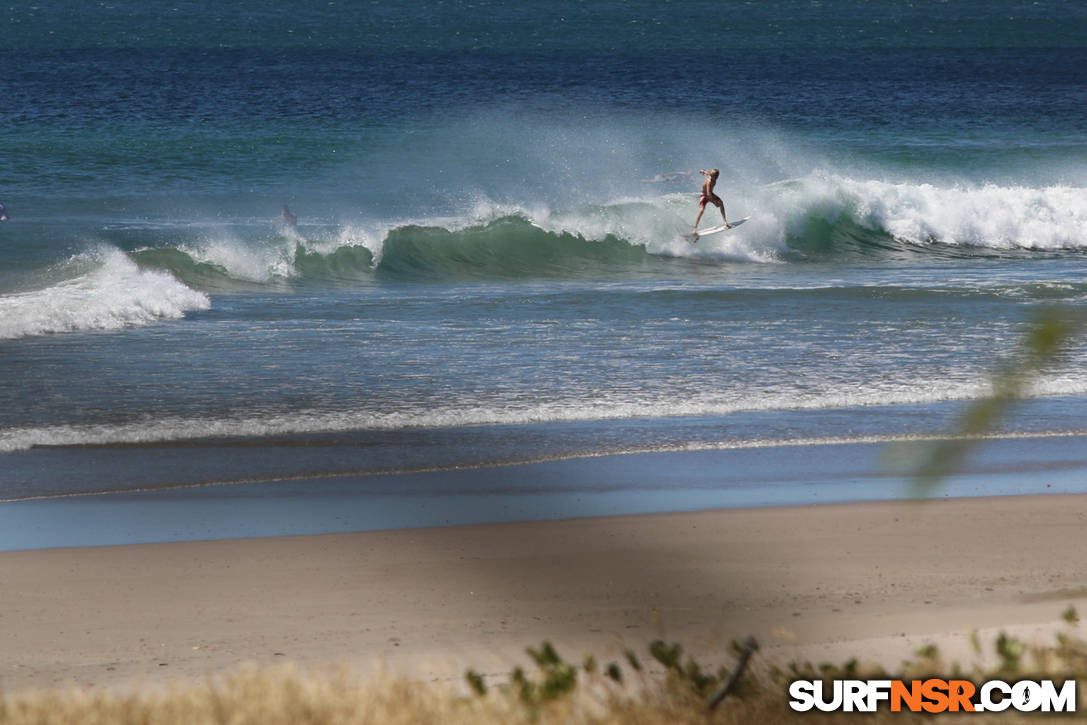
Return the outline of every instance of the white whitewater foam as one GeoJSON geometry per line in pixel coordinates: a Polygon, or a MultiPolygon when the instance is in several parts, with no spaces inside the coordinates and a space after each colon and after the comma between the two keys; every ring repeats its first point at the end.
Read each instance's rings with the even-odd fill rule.
{"type": "Polygon", "coordinates": [[[296,242],[288,239],[277,244],[257,245],[235,238],[223,230],[215,236],[195,245],[183,244],[177,248],[197,262],[215,265],[225,270],[231,278],[250,282],[267,283],[276,277],[287,278],[294,276],[294,262],[296,242]]]}
{"type": "Polygon", "coordinates": [[[937,242],[954,245],[966,245],[1003,249],[1071,249],[1087,247],[1087,189],[1064,186],[1035,187],[986,185],[971,186],[961,185],[945,186],[853,179],[840,176],[804,178],[805,199],[802,204],[810,210],[824,207],[828,213],[837,208],[853,215],[857,222],[870,228],[883,230],[897,238],[914,243],[937,242]]]}
{"type": "MultiPolygon", "coordinates": [[[[685,399],[673,398],[656,401],[573,400],[544,402],[528,406],[445,406],[387,411],[305,411],[257,417],[191,418],[149,419],[123,424],[44,426],[0,430],[0,452],[24,450],[36,445],[73,445],[132,444],[220,437],[241,437],[362,430],[396,430],[410,428],[437,428],[466,426],[729,415],[733,413],[778,410],[810,410],[926,404],[975,399],[992,393],[987,383],[931,383],[900,384],[886,389],[842,389],[802,394],[795,391],[772,394],[748,393],[735,396],[708,394],[685,399]]],[[[1071,373],[1037,380],[1024,393],[1025,397],[1055,397],[1087,394],[1087,379],[1071,373]]]]}
{"type": "Polygon", "coordinates": [[[91,271],[43,289],[0,297],[0,339],[12,339],[26,336],[87,330],[113,330],[154,323],[158,320],[183,317],[186,311],[210,308],[210,300],[205,294],[191,289],[164,272],[142,270],[121,251],[111,248],[103,248],[94,252],[78,255],[68,262],[74,266],[92,265],[91,271]]]}

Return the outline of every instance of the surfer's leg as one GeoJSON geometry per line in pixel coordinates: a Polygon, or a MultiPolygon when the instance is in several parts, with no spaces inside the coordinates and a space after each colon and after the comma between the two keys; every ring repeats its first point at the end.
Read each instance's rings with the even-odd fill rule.
{"type": "Polygon", "coordinates": [[[723,222],[727,229],[732,227],[728,222],[726,217],[725,208],[723,202],[719,198],[715,199],[715,203],[718,207],[721,213],[723,222]]]}
{"type": "Polygon", "coordinates": [[[694,225],[694,229],[696,233],[697,231],[698,225],[703,215],[705,209],[705,205],[700,205],[698,213],[694,225]]]}

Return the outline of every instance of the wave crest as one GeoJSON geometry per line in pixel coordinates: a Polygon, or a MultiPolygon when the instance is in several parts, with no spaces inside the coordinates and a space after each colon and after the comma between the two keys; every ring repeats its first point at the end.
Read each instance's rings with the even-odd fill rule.
{"type": "Polygon", "coordinates": [[[210,308],[210,300],[204,293],[191,289],[166,272],[140,269],[128,256],[116,249],[105,248],[73,257],[63,266],[77,275],[42,289],[0,296],[0,339],[10,339],[42,334],[92,330],[112,330],[145,325],[164,319],[183,317],[186,311],[210,308]]]}
{"type": "Polygon", "coordinates": [[[989,184],[977,186],[890,183],[882,181],[860,181],[834,176],[826,182],[845,203],[844,210],[859,224],[897,239],[920,244],[936,242],[941,244],[969,246],[999,250],[1018,249],[1079,249],[1087,247],[1087,189],[1059,186],[1038,188],[989,184]]]}

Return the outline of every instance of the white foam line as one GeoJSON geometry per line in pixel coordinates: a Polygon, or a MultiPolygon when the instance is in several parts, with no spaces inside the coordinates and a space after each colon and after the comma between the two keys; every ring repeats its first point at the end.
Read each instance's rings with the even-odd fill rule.
{"type": "MultiPolygon", "coordinates": [[[[698,400],[685,403],[591,403],[574,406],[557,402],[524,409],[456,408],[388,413],[300,413],[256,419],[167,419],[118,425],[63,425],[34,428],[0,430],[0,453],[27,449],[37,446],[61,446],[164,443],[213,438],[252,437],[375,430],[431,429],[453,427],[589,422],[612,420],[717,416],[787,410],[801,411],[883,407],[951,402],[983,398],[988,391],[983,384],[953,387],[917,395],[913,385],[909,390],[872,393],[852,396],[820,395],[806,400],[787,394],[735,400],[698,400]]],[[[1055,380],[1037,381],[1022,397],[1028,399],[1081,394],[1087,391],[1082,380],[1072,377],[1063,377],[1055,380]]]]}

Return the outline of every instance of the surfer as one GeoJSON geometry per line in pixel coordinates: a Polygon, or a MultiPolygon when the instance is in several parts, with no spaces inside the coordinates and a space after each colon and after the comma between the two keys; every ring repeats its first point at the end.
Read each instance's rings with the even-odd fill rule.
{"type": "Polygon", "coordinates": [[[698,225],[704,212],[706,204],[710,203],[718,207],[721,213],[723,222],[726,228],[732,228],[727,220],[723,202],[713,191],[719,175],[719,170],[715,168],[709,171],[700,169],[699,173],[708,177],[703,181],[699,203],[699,211],[694,224],[694,232],[697,239],[697,233],[698,225]]]}
{"type": "Polygon", "coordinates": [[[296,215],[290,212],[286,204],[282,206],[281,214],[277,220],[279,223],[291,229],[295,229],[297,224],[297,219],[296,215]]]}
{"type": "Polygon", "coordinates": [[[8,217],[5,206],[0,202],[0,222],[7,221],[8,217]]]}

